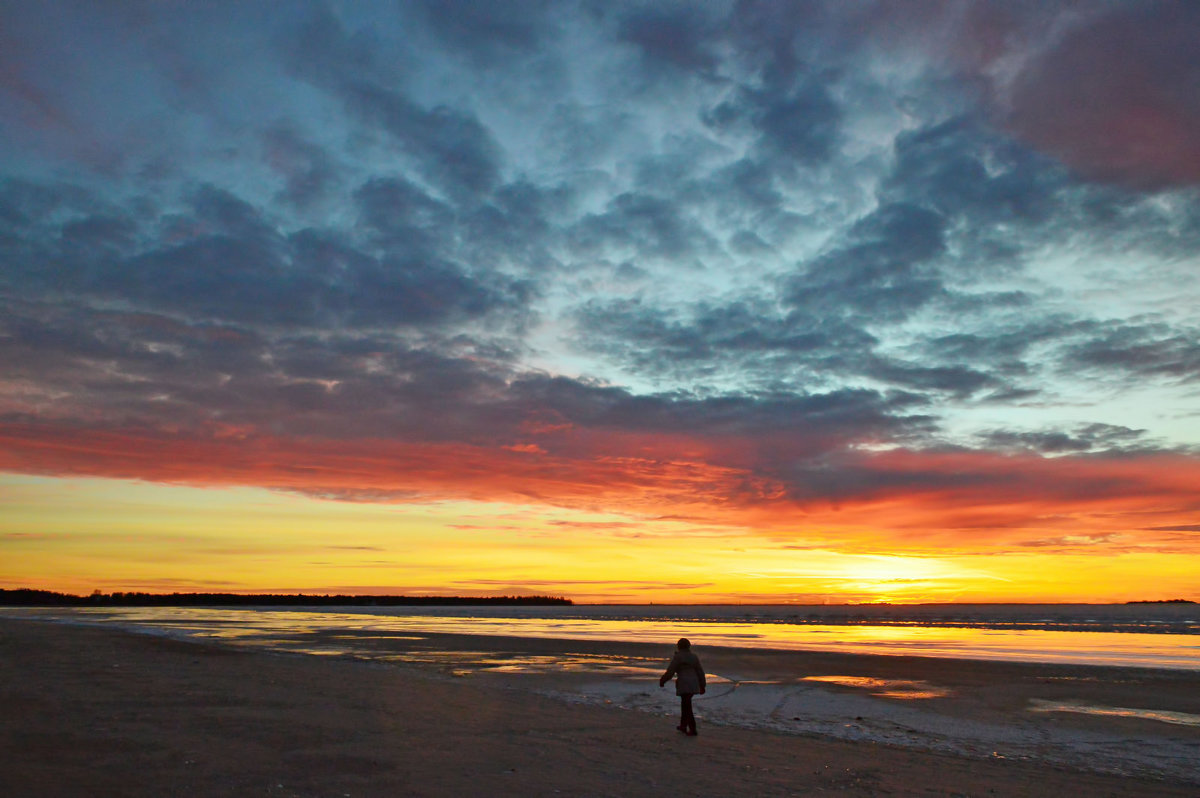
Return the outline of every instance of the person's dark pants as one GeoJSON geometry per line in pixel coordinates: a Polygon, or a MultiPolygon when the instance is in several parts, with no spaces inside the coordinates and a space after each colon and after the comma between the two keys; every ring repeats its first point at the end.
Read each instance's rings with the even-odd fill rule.
{"type": "Polygon", "coordinates": [[[693,694],[690,693],[686,694],[681,694],[681,718],[680,729],[690,734],[697,734],[696,721],[693,711],[692,704],[693,694]]]}

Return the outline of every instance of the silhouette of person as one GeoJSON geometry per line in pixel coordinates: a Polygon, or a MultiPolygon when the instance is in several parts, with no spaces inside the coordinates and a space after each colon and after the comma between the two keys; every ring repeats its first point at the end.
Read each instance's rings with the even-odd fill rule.
{"type": "Polygon", "coordinates": [[[705,673],[698,657],[691,650],[690,640],[681,638],[664,674],[659,679],[661,689],[673,676],[676,681],[676,694],[681,698],[681,721],[677,729],[688,736],[697,736],[696,720],[693,713],[692,700],[695,693],[704,694],[706,687],[705,673]]]}

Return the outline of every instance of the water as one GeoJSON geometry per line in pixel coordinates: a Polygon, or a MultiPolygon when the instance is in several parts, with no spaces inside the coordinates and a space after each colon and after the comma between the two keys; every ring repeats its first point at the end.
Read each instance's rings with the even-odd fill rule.
{"type": "Polygon", "coordinates": [[[7,614],[115,625],[183,637],[210,638],[312,653],[353,655],[389,635],[433,633],[556,639],[668,643],[685,634],[697,645],[790,651],[803,650],[966,659],[1200,670],[1200,604],[1135,605],[697,606],[595,606],[272,608],[135,608],[9,609],[7,614]],[[306,640],[314,643],[311,650],[296,648],[306,640]]]}

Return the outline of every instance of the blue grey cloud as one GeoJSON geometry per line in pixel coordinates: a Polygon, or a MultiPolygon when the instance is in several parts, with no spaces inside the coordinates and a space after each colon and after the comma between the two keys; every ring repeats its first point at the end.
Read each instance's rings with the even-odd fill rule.
{"type": "Polygon", "coordinates": [[[858,446],[1023,451],[1062,456],[1186,449],[1193,433],[1162,420],[1182,417],[1200,371],[1193,256],[1200,245],[1200,191],[1185,63],[1196,14],[1160,4],[1111,3],[1074,11],[1060,3],[1013,7],[985,43],[976,3],[953,15],[925,3],[901,15],[891,3],[489,3],[460,0],[383,8],[370,4],[201,6],[63,3],[5,8],[0,43],[0,110],[8,122],[0,156],[0,357],[13,381],[0,396],[0,416],[60,424],[210,429],[225,423],[289,434],[514,445],[531,425],[588,432],[746,438],[754,442],[728,462],[802,494],[945,477],[878,473],[850,463],[858,446]],[[1114,395],[1151,386],[1165,406],[1118,426],[1114,395]],[[1148,79],[1157,150],[1125,111],[1148,79]],[[1014,427],[1013,412],[1046,419],[1014,427]]]}

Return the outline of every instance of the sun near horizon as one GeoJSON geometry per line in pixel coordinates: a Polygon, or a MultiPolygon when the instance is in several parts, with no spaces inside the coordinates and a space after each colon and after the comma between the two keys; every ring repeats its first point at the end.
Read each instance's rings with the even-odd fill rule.
{"type": "MultiPolygon", "coordinates": [[[[0,587],[45,589],[78,594],[122,591],[491,596],[500,595],[556,595],[581,603],[1058,603],[1118,603],[1133,600],[1196,599],[1197,558],[1139,553],[1080,555],[1066,539],[1058,545],[957,551],[952,546],[884,554],[878,540],[839,550],[836,542],[811,536],[802,547],[785,531],[707,524],[685,519],[645,519],[609,513],[525,505],[451,501],[422,504],[349,503],[248,488],[198,488],[111,480],[4,477],[0,482],[8,509],[0,587]]],[[[848,525],[832,529],[843,539],[865,530],[848,525]]]]}

